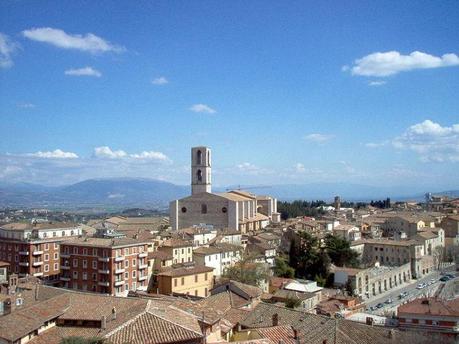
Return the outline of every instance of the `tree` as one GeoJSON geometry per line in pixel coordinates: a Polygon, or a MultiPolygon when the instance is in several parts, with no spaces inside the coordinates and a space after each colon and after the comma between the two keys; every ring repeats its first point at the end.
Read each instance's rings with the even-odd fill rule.
{"type": "Polygon", "coordinates": [[[261,282],[267,279],[269,275],[267,270],[266,264],[258,263],[253,263],[253,256],[248,254],[244,254],[241,259],[236,264],[232,266],[227,268],[221,277],[247,284],[255,286],[260,286],[261,282]]]}
{"type": "Polygon", "coordinates": [[[328,234],[325,239],[325,246],[328,254],[332,262],[336,265],[341,267],[343,266],[358,267],[359,263],[358,259],[359,255],[357,252],[351,249],[350,244],[347,240],[328,234]]]}
{"type": "Polygon", "coordinates": [[[433,250],[432,254],[434,261],[434,263],[438,271],[441,268],[441,264],[444,260],[444,249],[442,246],[438,246],[433,250]]]}
{"type": "Polygon", "coordinates": [[[285,302],[285,307],[293,309],[301,306],[302,301],[298,298],[289,297],[291,298],[287,298],[285,302]]]}
{"type": "Polygon", "coordinates": [[[275,276],[279,277],[292,278],[293,278],[295,274],[295,270],[290,266],[288,264],[285,259],[280,257],[276,257],[275,260],[275,265],[273,271],[275,276]]]}

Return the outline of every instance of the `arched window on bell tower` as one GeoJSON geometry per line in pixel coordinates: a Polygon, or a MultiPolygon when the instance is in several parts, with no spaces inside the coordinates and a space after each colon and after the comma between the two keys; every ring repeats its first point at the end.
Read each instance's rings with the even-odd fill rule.
{"type": "Polygon", "coordinates": [[[197,170],[197,178],[198,182],[202,182],[202,172],[201,170],[197,170]]]}
{"type": "Polygon", "coordinates": [[[202,154],[201,150],[198,150],[197,153],[197,165],[202,165],[202,154]]]}

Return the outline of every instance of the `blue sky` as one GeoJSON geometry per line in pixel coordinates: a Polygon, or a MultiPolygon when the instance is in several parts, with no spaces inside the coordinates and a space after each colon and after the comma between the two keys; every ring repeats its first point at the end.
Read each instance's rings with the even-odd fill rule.
{"type": "Polygon", "coordinates": [[[2,1],[0,6],[0,118],[2,137],[0,141],[0,181],[18,182],[23,181],[53,185],[70,183],[89,178],[130,176],[156,178],[182,184],[189,183],[190,146],[207,145],[213,149],[214,182],[219,185],[333,182],[348,182],[381,186],[410,185],[420,190],[457,188],[459,183],[459,7],[456,1],[313,2],[243,1],[151,1],[147,2],[75,1],[2,1]]]}

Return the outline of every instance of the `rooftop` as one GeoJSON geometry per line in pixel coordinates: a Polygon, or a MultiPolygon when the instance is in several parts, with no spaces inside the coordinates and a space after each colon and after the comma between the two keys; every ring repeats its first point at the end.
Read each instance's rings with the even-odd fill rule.
{"type": "Polygon", "coordinates": [[[142,245],[147,244],[147,242],[143,242],[135,239],[129,238],[104,238],[84,237],[76,238],[66,241],[64,245],[86,246],[97,247],[109,247],[113,248],[120,247],[142,245]]]}

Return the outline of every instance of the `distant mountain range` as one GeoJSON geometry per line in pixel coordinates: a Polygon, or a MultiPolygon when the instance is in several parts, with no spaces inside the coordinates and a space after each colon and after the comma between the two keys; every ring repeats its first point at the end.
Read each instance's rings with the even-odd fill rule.
{"type": "MultiPolygon", "coordinates": [[[[62,208],[98,207],[133,207],[137,206],[163,209],[168,206],[169,201],[186,196],[190,194],[190,186],[177,185],[159,180],[135,178],[108,178],[106,179],[93,179],[66,186],[54,187],[25,183],[10,184],[6,183],[0,184],[0,207],[39,207],[62,208]]],[[[316,183],[312,184],[300,184],[242,187],[256,194],[268,194],[283,200],[303,199],[308,200],[319,199],[330,200],[336,195],[340,195],[343,200],[364,201],[382,199],[389,197],[395,200],[411,199],[416,200],[424,200],[425,190],[415,190],[409,187],[378,187],[356,184],[334,183],[316,183]]],[[[452,197],[459,197],[459,189],[454,191],[434,192],[434,194],[447,194],[452,197]]],[[[224,191],[228,188],[213,188],[217,192],[224,191]]],[[[227,189],[234,189],[239,187],[234,186],[227,189]]]]}

